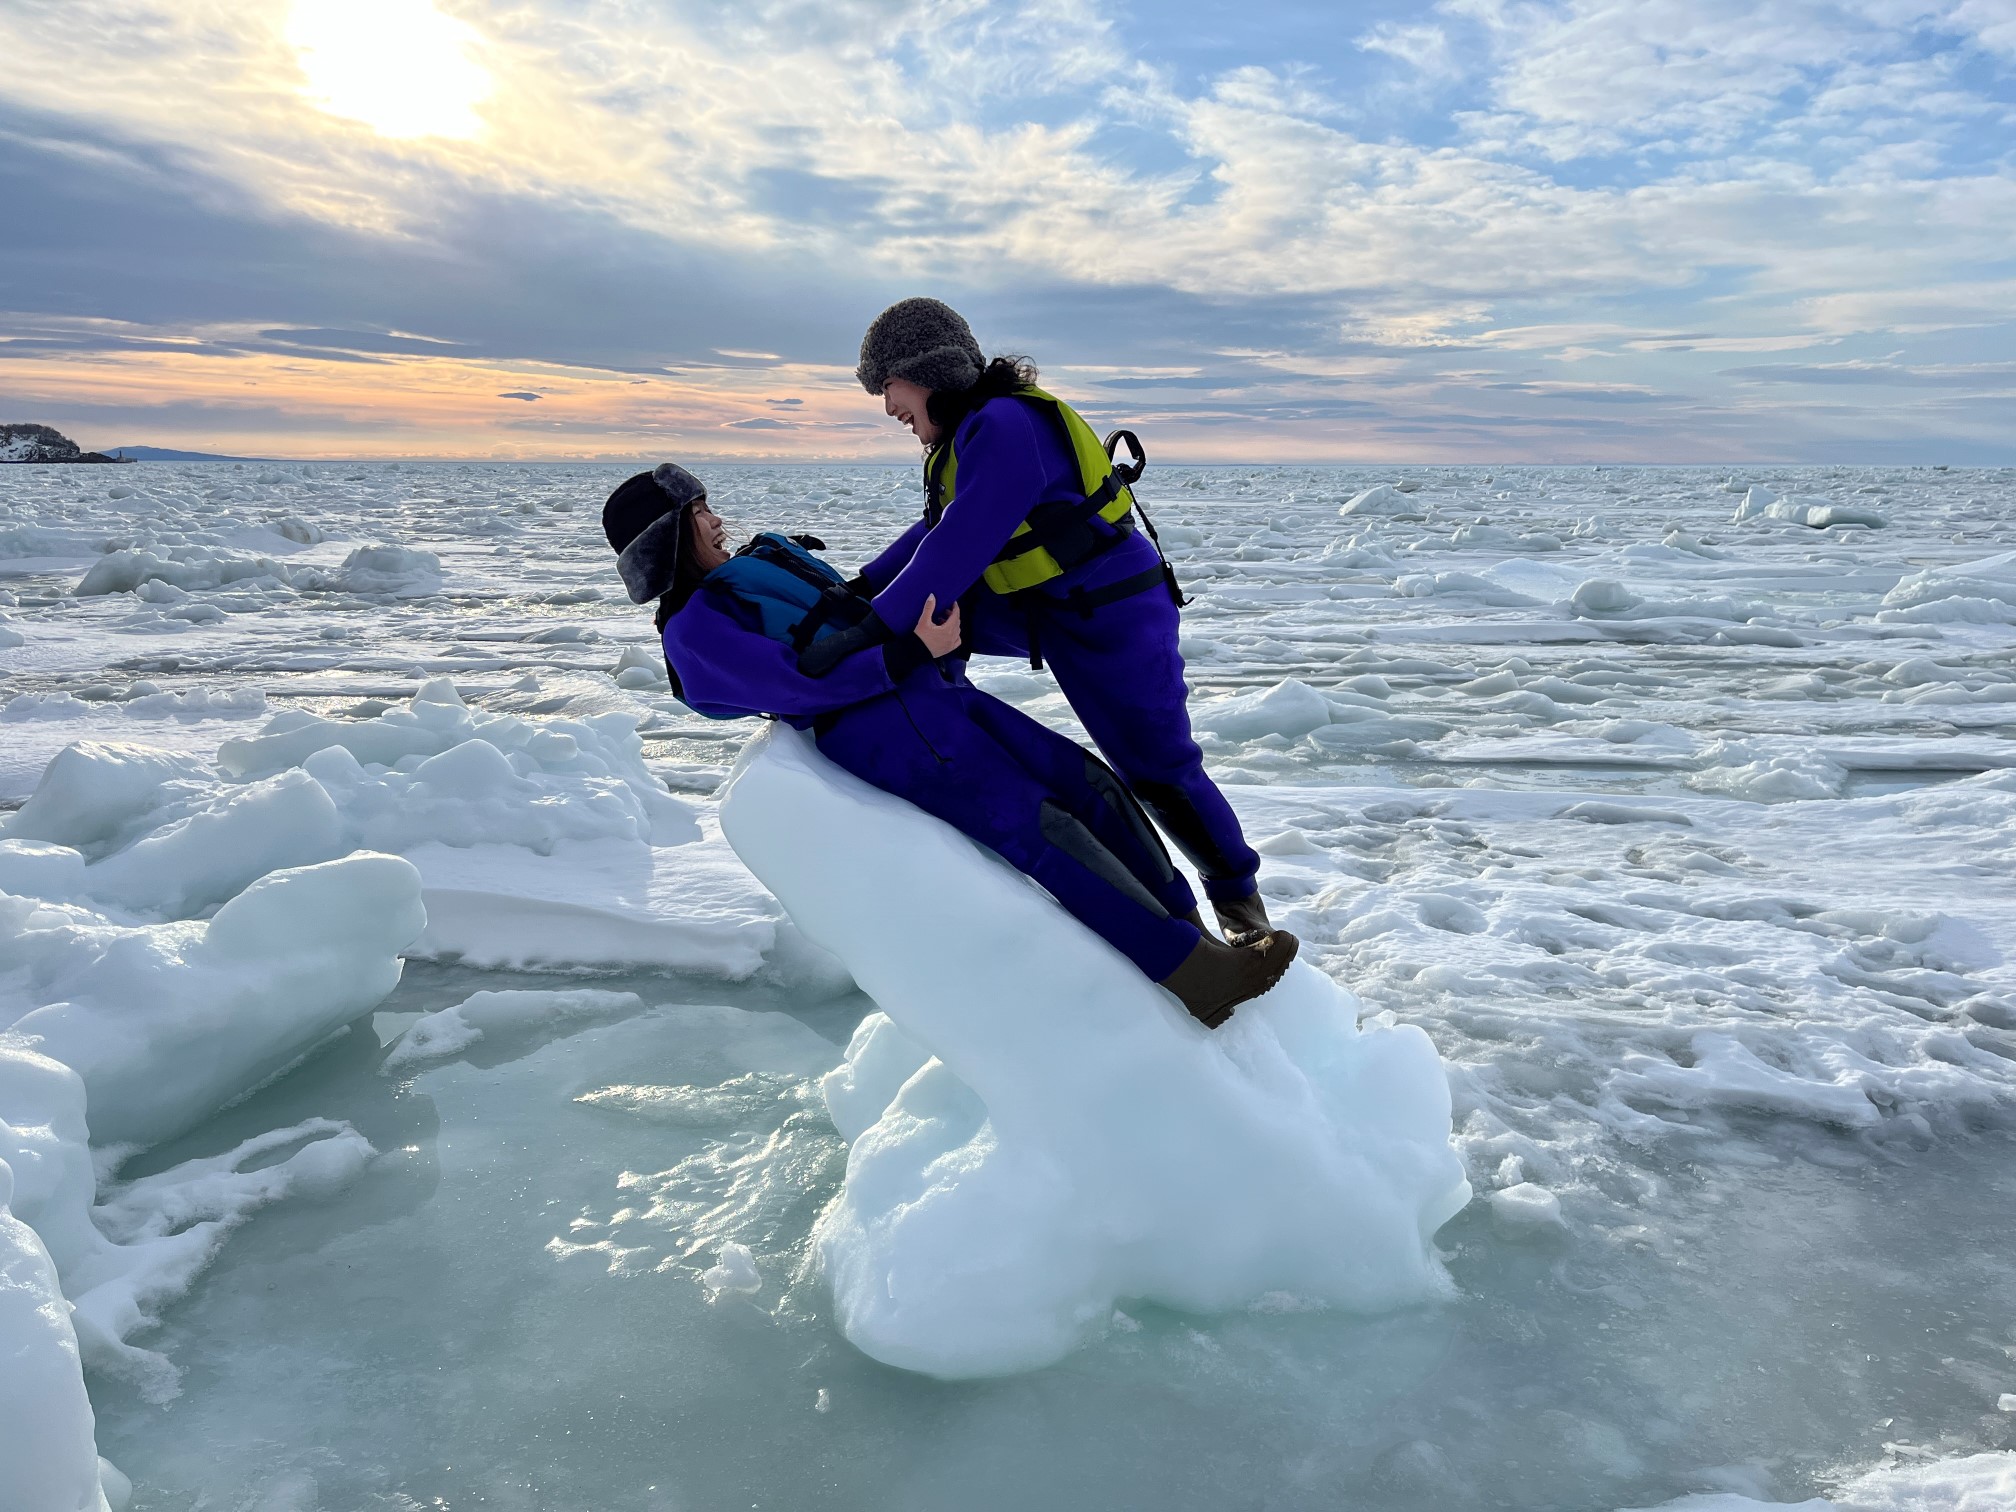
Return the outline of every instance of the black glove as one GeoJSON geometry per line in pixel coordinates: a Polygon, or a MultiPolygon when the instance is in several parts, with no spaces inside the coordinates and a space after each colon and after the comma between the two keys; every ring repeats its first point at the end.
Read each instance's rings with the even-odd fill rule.
{"type": "Polygon", "coordinates": [[[791,534],[786,538],[809,551],[823,551],[827,549],[825,543],[813,534],[791,534]]]}
{"type": "Polygon", "coordinates": [[[899,682],[912,672],[932,662],[934,658],[923,642],[914,632],[886,642],[882,647],[885,667],[893,681],[899,682]]]}
{"type": "Polygon", "coordinates": [[[846,657],[854,652],[892,641],[894,634],[879,616],[871,613],[861,623],[850,628],[815,640],[800,653],[797,659],[797,669],[801,674],[815,678],[826,676],[846,657]]]}

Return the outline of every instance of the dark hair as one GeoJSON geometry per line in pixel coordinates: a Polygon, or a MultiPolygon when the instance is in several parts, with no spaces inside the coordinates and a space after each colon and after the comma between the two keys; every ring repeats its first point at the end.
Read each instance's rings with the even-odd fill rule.
{"type": "Polygon", "coordinates": [[[934,390],[927,400],[926,411],[942,439],[947,441],[970,414],[988,401],[1034,385],[1039,371],[1027,356],[1002,354],[991,359],[974,385],[964,390],[934,390]]]}
{"type": "MultiPolygon", "coordinates": [[[[654,619],[663,652],[663,639],[667,622],[687,604],[706,574],[699,568],[694,550],[693,515],[695,507],[707,503],[703,496],[680,506],[682,536],[679,542],[672,587],[658,598],[654,619]]],[[[683,682],[668,653],[663,656],[670,689],[676,698],[684,700],[683,682]]]]}
{"type": "MultiPolygon", "coordinates": [[[[699,566],[693,533],[694,508],[707,503],[706,495],[680,506],[682,536],[679,543],[672,586],[658,600],[654,619],[661,636],[669,619],[686,605],[706,574],[699,566]]],[[[673,687],[677,690],[676,674],[673,687]]]]}

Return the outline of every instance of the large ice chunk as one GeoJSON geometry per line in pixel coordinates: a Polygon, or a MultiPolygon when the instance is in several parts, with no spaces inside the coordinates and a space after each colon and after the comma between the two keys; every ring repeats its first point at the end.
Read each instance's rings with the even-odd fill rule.
{"type": "Polygon", "coordinates": [[[1424,508],[1409,497],[1409,492],[1387,484],[1380,484],[1355,495],[1339,509],[1340,516],[1366,515],[1378,514],[1419,518],[1425,514],[1424,508]]]}
{"type": "Polygon", "coordinates": [[[358,854],[324,864],[270,873],[231,899],[210,920],[132,927],[119,925],[82,907],[0,895],[0,1026],[10,1020],[22,1041],[77,1071],[89,1093],[90,1136],[96,1144],[152,1143],[180,1132],[286,1065],[381,1000],[400,979],[400,954],[425,928],[418,872],[396,856],[358,854]]]}
{"type": "Polygon", "coordinates": [[[1450,1098],[1436,1050],[1420,1029],[1387,1025],[1360,1030],[1352,998],[1307,964],[1213,1035],[1027,880],[937,820],[833,767],[803,734],[777,727],[750,745],[723,798],[723,827],[732,845],[810,938],[839,955],[888,1016],[871,1015],[825,1088],[836,1123],[852,1141],[845,1186],[819,1223],[815,1249],[847,1337],[879,1361],[950,1378],[1008,1372],[1051,1363],[1107,1324],[1117,1301],[1134,1298],[1194,1312],[1222,1312],[1283,1292],[1307,1302],[1376,1310],[1432,1297],[1448,1285],[1428,1239],[1470,1196],[1450,1135],[1450,1098]]]}
{"type": "Polygon", "coordinates": [[[177,797],[199,791],[209,780],[202,763],[194,757],[137,745],[82,740],[65,747],[48,763],[27,802],[3,826],[10,839],[50,841],[77,848],[116,842],[177,797]]]}
{"type": "Polygon", "coordinates": [[[2005,553],[1953,565],[1929,567],[1903,579],[1885,597],[1877,619],[1883,622],[1939,622],[1992,624],[2016,624],[2016,552],[2005,553]]]}
{"type": "Polygon", "coordinates": [[[1330,723],[1333,708],[1319,691],[1293,678],[1285,679],[1268,688],[1201,705],[1193,712],[1194,727],[1234,740],[1253,740],[1273,733],[1292,740],[1330,723]]]}
{"type": "Polygon", "coordinates": [[[10,1166],[0,1159],[0,1468],[0,1508],[8,1512],[107,1512],[94,1438],[94,1416],[86,1394],[75,1335],[50,1257],[34,1231],[9,1211],[14,1185],[10,1166]]]}

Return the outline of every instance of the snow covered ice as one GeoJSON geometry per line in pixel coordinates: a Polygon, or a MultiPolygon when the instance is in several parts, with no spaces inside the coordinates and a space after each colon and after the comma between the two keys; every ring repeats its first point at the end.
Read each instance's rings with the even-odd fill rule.
{"type": "MultiPolygon", "coordinates": [[[[644,616],[618,592],[593,511],[621,468],[142,464],[0,473],[0,1025],[0,1151],[9,1197],[0,1225],[0,1508],[168,1508],[954,1506],[1705,1508],[2003,1508],[2016,1496],[2016,1291],[2007,1246],[2016,1225],[2016,583],[2006,534],[2016,472],[1913,469],[1154,469],[1142,486],[1196,600],[1184,620],[1199,736],[1263,856],[1270,911],[1303,938],[1306,968],[1209,1037],[1080,935],[1025,942],[1049,907],[1016,876],[874,795],[827,781],[782,732],[723,790],[753,727],[697,719],[669,695],[644,616]],[[955,992],[887,947],[892,909],[974,929],[916,859],[927,851],[990,901],[1002,930],[955,992]],[[903,847],[852,881],[792,870],[811,812],[903,847]]],[[[917,511],[912,469],[724,466],[709,481],[738,520],[817,532],[850,567],[917,511]]],[[[979,682],[1075,734],[1050,678],[996,661],[979,682]]]]}
{"type": "Polygon", "coordinates": [[[993,1374],[1050,1364],[1106,1325],[1122,1298],[1208,1314],[1278,1296],[1375,1310],[1437,1295],[1447,1284],[1427,1240],[1470,1196],[1448,1138],[1448,1088],[1430,1040],[1412,1026],[1356,1027],[1356,1003],[1315,969],[1302,965],[1213,1036],[1090,931],[1061,927],[1055,906],[1020,876],[948,828],[835,767],[800,733],[781,726],[753,745],[722,797],[728,839],[809,934],[847,961],[859,985],[884,1007],[856,1028],[844,1064],[825,1078],[827,1107],[852,1146],[844,1187],[814,1233],[814,1251],[847,1338],[880,1361],[950,1377],[993,1374]]]}

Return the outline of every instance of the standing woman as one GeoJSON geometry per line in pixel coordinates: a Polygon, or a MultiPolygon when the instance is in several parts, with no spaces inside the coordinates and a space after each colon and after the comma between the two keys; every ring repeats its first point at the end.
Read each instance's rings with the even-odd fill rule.
{"type": "Polygon", "coordinates": [[[869,326],[856,376],[926,446],[924,517],[864,569],[854,587],[871,595],[879,629],[902,635],[915,625],[926,599],[961,604],[971,651],[1047,662],[1079,720],[1119,775],[1196,867],[1229,944],[1255,943],[1272,932],[1255,882],[1259,863],[1230,806],[1207,774],[1189,726],[1179,642],[1179,598],[1157,548],[1136,530],[1131,496],[1095,433],[1073,409],[1035,386],[1036,370],[1023,358],[985,357],[965,319],[940,300],[913,297],[890,306],[869,326]]]}

